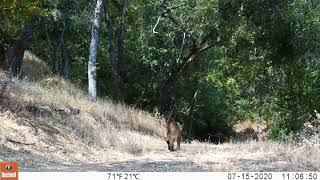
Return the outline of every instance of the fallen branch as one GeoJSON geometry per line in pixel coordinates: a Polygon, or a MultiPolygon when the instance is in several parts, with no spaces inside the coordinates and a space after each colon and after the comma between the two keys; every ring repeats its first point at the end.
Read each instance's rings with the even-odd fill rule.
{"type": "Polygon", "coordinates": [[[33,145],[36,143],[26,143],[18,141],[8,138],[6,138],[6,141],[17,144],[24,145],[33,145]]]}
{"type": "Polygon", "coordinates": [[[20,119],[26,122],[35,130],[35,134],[38,134],[38,128],[34,125],[28,120],[23,118],[24,119],[20,119]]]}

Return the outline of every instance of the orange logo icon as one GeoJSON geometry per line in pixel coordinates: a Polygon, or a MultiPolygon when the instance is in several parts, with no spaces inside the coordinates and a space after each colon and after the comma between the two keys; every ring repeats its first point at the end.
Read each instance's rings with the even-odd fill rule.
{"type": "Polygon", "coordinates": [[[0,162],[0,180],[18,180],[18,164],[15,162],[0,162]]]}

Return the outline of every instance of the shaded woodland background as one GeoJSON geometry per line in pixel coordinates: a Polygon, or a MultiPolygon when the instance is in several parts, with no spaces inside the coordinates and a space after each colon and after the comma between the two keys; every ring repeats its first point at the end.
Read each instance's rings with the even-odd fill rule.
{"type": "Polygon", "coordinates": [[[59,75],[83,88],[88,90],[88,62],[96,59],[96,73],[95,75],[97,96],[122,102],[151,112],[158,109],[161,114],[169,115],[184,123],[184,137],[208,140],[214,142],[228,140],[233,134],[232,125],[242,121],[250,121],[268,124],[271,139],[276,140],[291,141],[302,130],[304,123],[312,121],[315,117],[314,110],[319,110],[320,71],[320,0],[211,0],[139,0],[99,0],[95,1],[77,0],[2,0],[0,4],[0,67],[23,79],[27,72],[20,71],[24,52],[28,50],[50,65],[52,74],[59,75]],[[97,41],[97,51],[90,56],[92,39],[97,41]],[[94,27],[94,20],[101,23],[94,27]]]}

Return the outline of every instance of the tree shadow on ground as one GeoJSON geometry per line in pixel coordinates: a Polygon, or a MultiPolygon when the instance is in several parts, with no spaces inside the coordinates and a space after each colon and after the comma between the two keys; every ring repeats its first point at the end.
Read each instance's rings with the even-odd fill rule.
{"type": "Polygon", "coordinates": [[[2,147],[0,153],[1,160],[6,161],[18,161],[20,171],[24,172],[59,171],[67,172],[74,171],[78,172],[87,171],[121,171],[125,172],[129,171],[148,172],[177,172],[181,171],[185,172],[196,171],[208,171],[210,170],[200,166],[191,161],[177,161],[173,160],[165,161],[154,161],[151,159],[135,160],[116,162],[99,163],[67,162],[63,162],[62,160],[52,159],[40,155],[34,154],[24,150],[16,150],[6,147],[2,147]]]}

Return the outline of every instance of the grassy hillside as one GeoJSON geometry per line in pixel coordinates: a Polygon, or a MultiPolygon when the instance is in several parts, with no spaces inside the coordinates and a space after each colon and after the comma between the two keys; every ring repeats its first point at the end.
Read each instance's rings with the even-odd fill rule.
{"type": "Polygon", "coordinates": [[[102,147],[125,150],[129,152],[134,151],[139,151],[146,148],[144,144],[150,139],[143,134],[150,134],[155,138],[163,137],[163,123],[159,120],[142,111],[120,104],[115,104],[110,101],[99,101],[95,103],[91,103],[82,92],[63,80],[55,77],[38,82],[26,82],[12,83],[8,86],[1,108],[7,118],[11,116],[15,116],[23,121],[27,121],[33,124],[44,123],[47,128],[53,130],[58,127],[65,129],[67,134],[73,134],[81,138],[82,141],[95,146],[102,147]],[[67,107],[71,107],[80,109],[80,114],[75,116],[61,117],[54,113],[48,117],[34,117],[34,115],[26,110],[31,105],[47,108],[51,110],[62,109],[67,107]]]}
{"type": "MultiPolygon", "coordinates": [[[[159,148],[164,149],[167,147],[163,146],[164,128],[164,120],[156,118],[145,112],[122,104],[116,104],[111,101],[105,100],[100,100],[95,103],[90,102],[85,93],[73,85],[57,77],[44,76],[45,71],[38,73],[30,73],[32,65],[34,70],[41,65],[41,69],[47,68],[42,62],[34,58],[26,60],[24,64],[24,72],[27,76],[27,80],[9,83],[1,100],[0,107],[0,124],[1,128],[0,135],[1,148],[9,152],[13,151],[18,152],[34,153],[43,156],[50,155],[65,159],[72,158],[78,159],[85,158],[92,158],[90,154],[101,150],[106,155],[111,155],[115,158],[114,153],[118,154],[122,157],[127,155],[138,154],[159,148]],[[76,108],[80,110],[78,115],[62,116],[56,111],[64,108],[76,108]],[[49,115],[42,116],[29,110],[28,107],[35,107],[50,111],[49,115]]],[[[0,71],[2,79],[6,79],[3,71],[0,71]]],[[[6,156],[0,156],[0,160],[7,160],[6,156]]]]}

